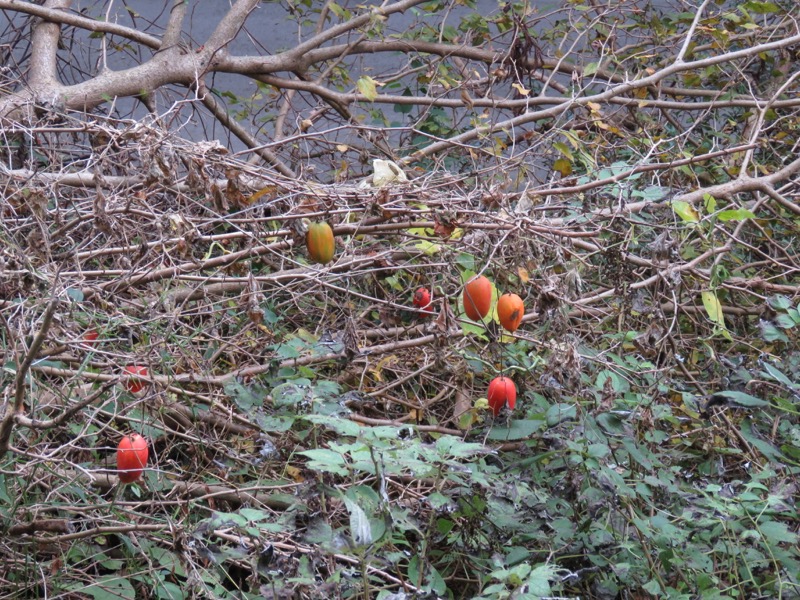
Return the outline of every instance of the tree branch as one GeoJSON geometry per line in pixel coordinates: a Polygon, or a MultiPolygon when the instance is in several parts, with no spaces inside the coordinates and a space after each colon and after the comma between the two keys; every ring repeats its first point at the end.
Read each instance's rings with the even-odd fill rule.
{"type": "Polygon", "coordinates": [[[55,291],[44,313],[41,326],[22,361],[17,367],[15,378],[15,390],[14,403],[6,406],[6,411],[0,422],[0,459],[2,459],[8,451],[15,418],[23,411],[27,376],[49,331],[55,311],[60,302],[55,291]]]}
{"type": "Polygon", "coordinates": [[[125,38],[153,49],[158,49],[161,45],[161,41],[157,38],[134,29],[107,22],[87,18],[61,10],[18,0],[0,0],[0,10],[8,10],[36,16],[51,22],[74,26],[89,31],[107,33],[125,38]]]}
{"type": "Polygon", "coordinates": [[[172,46],[179,44],[183,25],[188,4],[186,0],[173,0],[173,4],[167,26],[159,47],[159,49],[163,50],[172,46]]]}
{"type": "Polygon", "coordinates": [[[234,119],[230,116],[225,108],[207,88],[202,83],[198,90],[198,94],[204,106],[209,109],[214,116],[223,126],[227,128],[268,164],[273,165],[281,174],[292,179],[296,178],[296,174],[286,165],[270,150],[260,145],[258,141],[243,127],[234,119]]]}
{"type": "Polygon", "coordinates": [[[222,49],[234,38],[241,28],[250,13],[257,5],[259,0],[237,0],[219,23],[212,34],[208,38],[205,43],[205,53],[215,53],[222,49]]]}
{"type": "MultiPolygon", "coordinates": [[[[31,66],[28,78],[28,84],[31,88],[40,92],[52,89],[54,96],[60,85],[56,77],[58,42],[60,38],[60,25],[45,21],[41,21],[33,25],[31,56],[31,66]]],[[[47,8],[59,12],[68,8],[72,0],[48,0],[47,8]]]]}

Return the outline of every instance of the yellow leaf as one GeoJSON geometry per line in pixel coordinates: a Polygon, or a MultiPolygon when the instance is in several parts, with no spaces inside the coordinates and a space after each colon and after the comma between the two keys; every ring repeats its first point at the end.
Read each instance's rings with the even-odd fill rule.
{"type": "Polygon", "coordinates": [[[318,338],[314,335],[304,328],[299,328],[296,332],[296,336],[308,344],[313,344],[317,342],[318,338]]]}
{"type": "Polygon", "coordinates": [[[673,200],[672,203],[672,207],[675,213],[685,222],[697,223],[700,219],[700,216],[696,209],[690,204],[684,201],[673,200]]]}
{"type": "Polygon", "coordinates": [[[726,327],[725,322],[724,315],[720,301],[715,291],[702,291],[701,296],[706,311],[711,321],[717,325],[714,332],[721,333],[727,340],[733,340],[726,327]]]}
{"type": "Polygon", "coordinates": [[[571,161],[573,158],[573,154],[570,149],[567,145],[561,142],[555,142],[553,145],[554,149],[558,150],[562,155],[571,161]]]}
{"type": "Polygon", "coordinates": [[[553,169],[561,174],[562,178],[568,176],[572,173],[572,164],[568,159],[564,158],[559,158],[554,162],[553,169]]]}
{"type": "Polygon", "coordinates": [[[713,291],[703,291],[701,294],[702,300],[707,313],[710,319],[716,323],[724,324],[724,317],[722,311],[721,305],[715,292],[713,291]]]}
{"type": "Polygon", "coordinates": [[[480,398],[475,401],[474,408],[478,410],[487,410],[490,408],[488,402],[489,401],[485,398],[480,398]]]}
{"type": "Polygon", "coordinates": [[[397,357],[393,355],[388,355],[379,361],[374,368],[370,370],[374,377],[377,382],[383,382],[382,370],[388,365],[397,361],[397,357]]]}
{"type": "Polygon", "coordinates": [[[278,187],[274,185],[268,185],[250,196],[250,197],[246,199],[246,204],[251,204],[255,202],[265,195],[268,194],[276,194],[278,191],[278,187]]]}
{"type": "Polygon", "coordinates": [[[513,83],[512,86],[520,95],[524,96],[528,96],[530,92],[530,90],[525,88],[521,84],[517,83],[513,83]]]}
{"type": "Polygon", "coordinates": [[[304,481],[301,470],[299,468],[288,465],[285,468],[285,474],[297,483],[303,483],[304,481]]]}
{"type": "Polygon", "coordinates": [[[442,247],[438,244],[432,242],[426,241],[421,241],[415,245],[416,248],[424,253],[429,256],[432,256],[440,252],[442,247]]]}
{"type": "Polygon", "coordinates": [[[529,282],[530,278],[529,272],[523,267],[518,267],[518,276],[519,276],[522,283],[526,284],[529,282]]]}

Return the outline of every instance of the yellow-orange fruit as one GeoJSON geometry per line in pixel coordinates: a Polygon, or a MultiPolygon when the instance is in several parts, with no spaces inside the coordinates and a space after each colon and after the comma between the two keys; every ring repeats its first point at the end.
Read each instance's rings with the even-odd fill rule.
{"type": "Polygon", "coordinates": [[[464,309],[467,317],[475,321],[480,321],[488,314],[491,307],[492,291],[492,287],[490,282],[484,275],[473,277],[465,286],[463,293],[463,299],[464,309]]]}
{"type": "Polygon", "coordinates": [[[522,320],[524,313],[524,303],[518,295],[510,293],[505,293],[498,299],[497,308],[497,313],[500,324],[507,330],[512,333],[517,330],[522,320]]]}
{"type": "Polygon", "coordinates": [[[332,228],[326,223],[320,221],[309,224],[306,236],[306,245],[310,258],[315,262],[321,264],[326,264],[332,260],[335,252],[335,242],[332,228]]]}

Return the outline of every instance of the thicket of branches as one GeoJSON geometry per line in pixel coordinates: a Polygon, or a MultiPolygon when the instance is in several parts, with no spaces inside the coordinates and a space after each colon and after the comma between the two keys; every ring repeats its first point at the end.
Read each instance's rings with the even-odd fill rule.
{"type": "Polygon", "coordinates": [[[368,6],[332,3],[292,5],[285,18],[298,26],[298,45],[281,51],[249,27],[258,1],[236,0],[208,39],[195,39],[186,24],[204,8],[176,0],[151,23],[133,12],[113,22],[99,5],[76,13],[67,0],[0,0],[7,21],[0,44],[5,66],[0,74],[0,317],[3,360],[0,426],[1,597],[276,597],[482,597],[798,597],[798,370],[798,152],[800,12],[795,2],[624,3],[617,7],[565,2],[545,12],[534,3],[504,4],[488,15],[467,3],[407,1],[368,6]],[[503,333],[492,315],[482,324],[466,319],[460,299],[463,283],[477,272],[524,299],[527,316],[514,336],[503,333]],[[143,482],[121,488],[114,470],[114,448],[130,430],[148,437],[152,458],[143,482]],[[326,266],[310,264],[303,237],[309,221],[328,221],[337,236],[336,259],[326,266]],[[515,380],[520,395],[515,413],[492,419],[483,399],[489,380],[500,372],[515,380]],[[224,72],[255,81],[253,97],[217,89],[214,78],[224,72]],[[147,366],[150,374],[144,393],[130,394],[123,373],[127,365],[147,366]],[[413,309],[412,294],[419,286],[433,290],[434,317],[413,309]],[[221,139],[186,140],[178,130],[191,118],[221,139]],[[254,46],[249,56],[229,51],[243,37],[254,46]]]}

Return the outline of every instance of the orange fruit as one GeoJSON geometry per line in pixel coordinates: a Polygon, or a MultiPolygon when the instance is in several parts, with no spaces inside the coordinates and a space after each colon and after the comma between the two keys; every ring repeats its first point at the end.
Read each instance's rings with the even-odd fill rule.
{"type": "Polygon", "coordinates": [[[524,313],[524,303],[518,295],[510,293],[505,293],[498,299],[497,308],[497,313],[500,324],[507,330],[512,333],[517,330],[522,320],[524,313]]]}
{"type": "Polygon", "coordinates": [[[481,275],[471,279],[466,284],[463,291],[463,299],[464,309],[467,317],[475,321],[480,321],[488,314],[491,307],[492,291],[492,286],[489,280],[485,276],[481,275]]]}

